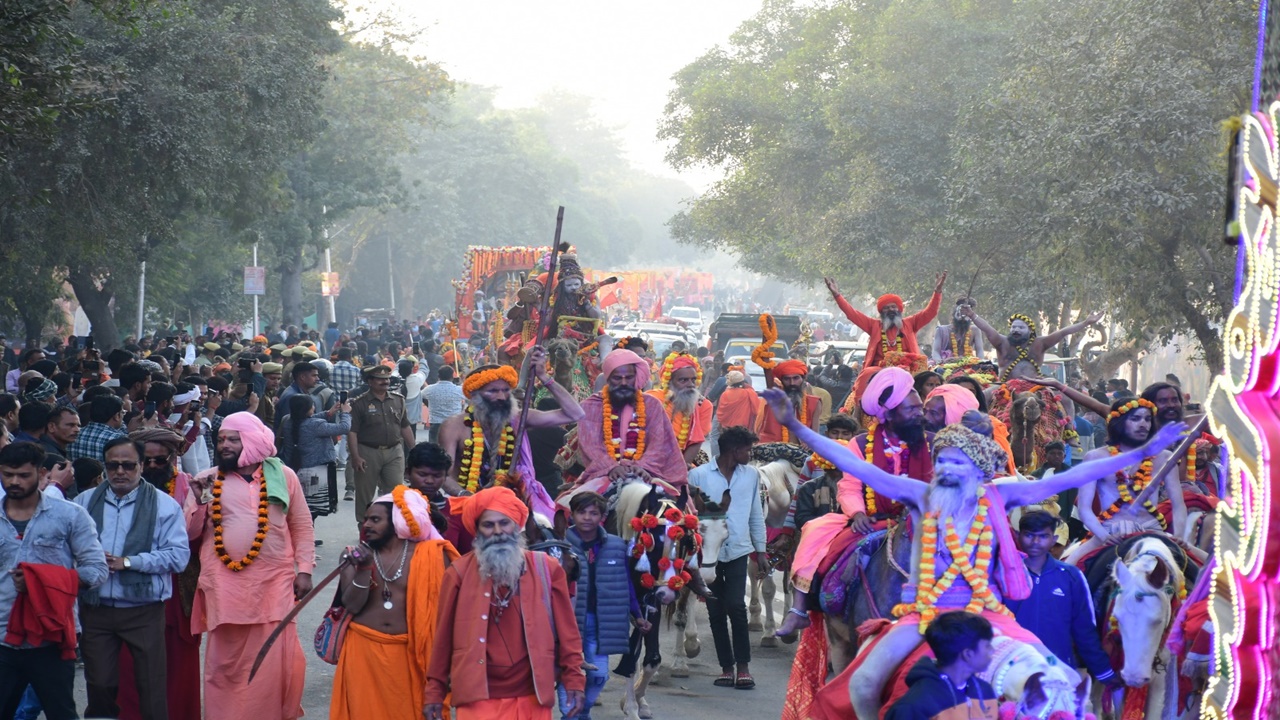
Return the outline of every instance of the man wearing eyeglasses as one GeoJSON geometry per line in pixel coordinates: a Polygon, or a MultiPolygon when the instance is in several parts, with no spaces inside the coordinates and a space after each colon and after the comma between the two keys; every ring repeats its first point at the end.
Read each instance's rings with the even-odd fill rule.
{"type": "Polygon", "coordinates": [[[186,568],[190,553],[182,507],[168,493],[152,484],[142,482],[142,465],[147,453],[143,444],[126,437],[110,440],[103,449],[107,480],[92,492],[79,495],[74,501],[86,510],[95,523],[109,570],[108,580],[98,588],[80,592],[81,646],[88,699],[86,715],[90,717],[118,717],[119,657],[123,644],[130,648],[142,719],[147,720],[168,718],[165,630],[165,603],[173,593],[172,575],[186,568]]]}

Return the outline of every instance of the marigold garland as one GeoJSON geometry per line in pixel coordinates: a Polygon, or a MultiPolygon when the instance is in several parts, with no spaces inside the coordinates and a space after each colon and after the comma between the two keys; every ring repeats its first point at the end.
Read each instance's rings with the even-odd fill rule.
{"type": "MultiPolygon", "coordinates": [[[[798,416],[800,424],[807,427],[809,425],[807,395],[803,395],[800,405],[798,416]]],[[[791,439],[789,429],[784,425],[781,431],[781,442],[785,444],[789,444],[791,439]]]]}
{"type": "MultiPolygon", "coordinates": [[[[887,338],[887,331],[881,333],[880,343],[881,359],[890,352],[889,344],[887,338]]],[[[900,331],[895,338],[893,350],[897,352],[904,352],[903,336],[900,331]]]]}
{"type": "Polygon", "coordinates": [[[507,382],[514,389],[519,383],[519,375],[515,369],[506,365],[500,366],[474,372],[468,375],[463,383],[463,391],[464,397],[470,398],[472,394],[492,382],[500,380],[507,382]]]}
{"type": "Polygon", "coordinates": [[[419,524],[410,510],[404,500],[404,495],[409,488],[405,485],[398,485],[393,490],[393,503],[399,511],[406,523],[407,528],[409,532],[409,538],[416,539],[420,537],[421,529],[419,524]]]}
{"type": "Polygon", "coordinates": [[[171,469],[171,475],[166,484],[166,494],[172,497],[174,496],[176,488],[176,482],[178,474],[177,466],[173,466],[171,469]]]}
{"type": "Polygon", "coordinates": [[[815,452],[809,457],[809,462],[817,468],[825,472],[826,471],[835,470],[835,465],[815,452]]]}
{"type": "Polygon", "coordinates": [[[637,394],[634,415],[625,432],[620,427],[615,434],[615,422],[620,420],[619,416],[614,414],[609,393],[605,391],[602,395],[603,434],[604,444],[609,455],[615,462],[625,459],[637,461],[643,457],[645,449],[646,427],[646,403],[643,394],[637,394]],[[634,445],[629,441],[634,435],[634,445]]]}
{"type": "MultiPolygon", "coordinates": [[[[1100,522],[1107,522],[1125,507],[1132,505],[1136,497],[1151,483],[1154,464],[1154,457],[1146,457],[1130,479],[1123,470],[1116,472],[1116,482],[1119,498],[1099,514],[1100,522]]],[[[1154,502],[1148,497],[1143,501],[1143,507],[1158,521],[1162,528],[1168,531],[1168,524],[1166,518],[1158,509],[1154,502]]],[[[1110,455],[1114,456],[1119,454],[1118,448],[1114,446],[1109,446],[1110,455]]],[[[1093,533],[1089,533],[1086,537],[1092,537],[1093,533]]]]}
{"type": "Polygon", "coordinates": [[[1187,449],[1186,458],[1185,471],[1187,482],[1194,483],[1197,478],[1197,471],[1196,467],[1197,459],[1196,447],[1194,441],[1187,449]]]}
{"type": "MultiPolygon", "coordinates": [[[[873,418],[867,434],[867,438],[864,448],[864,458],[866,462],[874,463],[874,440],[876,432],[880,424],[873,418]]],[[[868,485],[863,483],[864,502],[868,516],[875,515],[877,511],[876,492],[868,485]]],[[[886,445],[884,452],[885,458],[900,458],[901,454],[908,451],[908,445],[904,442],[900,441],[897,449],[890,448],[886,437],[885,441],[886,445]]],[[[901,467],[895,467],[895,474],[900,474],[901,467]]]]}
{"type": "Polygon", "coordinates": [[[971,330],[965,330],[963,341],[959,349],[957,348],[956,335],[953,325],[953,329],[950,335],[950,347],[953,358],[966,357],[970,357],[972,353],[971,330]]]}
{"type": "Polygon", "coordinates": [[[1023,361],[1029,362],[1039,374],[1042,370],[1038,362],[1031,358],[1028,349],[1032,342],[1037,336],[1037,328],[1035,322],[1029,317],[1023,314],[1015,314],[1009,317],[1010,328],[1013,322],[1020,320],[1027,324],[1029,329],[1029,337],[1027,342],[1019,347],[1015,356],[1000,375],[999,382],[1004,382],[1011,376],[1013,369],[1023,361]]]}
{"type": "Polygon", "coordinates": [[[688,353],[678,352],[672,352],[667,355],[663,362],[659,378],[659,390],[668,391],[670,386],[671,378],[674,372],[674,364],[681,356],[693,361],[696,374],[696,384],[700,387],[703,381],[703,371],[701,363],[696,357],[688,353]]]}
{"type": "Polygon", "coordinates": [[[895,606],[892,611],[894,617],[902,617],[913,612],[920,614],[919,630],[922,635],[938,614],[936,603],[954,583],[957,577],[963,577],[970,588],[971,598],[964,610],[977,613],[987,610],[1007,615],[1011,614],[997,598],[990,588],[988,577],[991,562],[994,556],[992,526],[986,521],[991,503],[983,487],[978,488],[978,507],[963,545],[956,531],[952,519],[947,517],[944,544],[953,559],[941,577],[937,577],[938,528],[940,513],[936,511],[926,514],[923,525],[922,544],[918,583],[913,601],[895,606]]]}
{"type": "Polygon", "coordinates": [[[226,567],[234,572],[239,572],[251,565],[260,553],[268,528],[268,504],[267,483],[265,477],[260,481],[258,519],[258,526],[253,543],[245,557],[239,560],[232,559],[227,552],[223,541],[222,508],[221,500],[224,478],[223,472],[219,470],[212,487],[212,499],[210,511],[214,534],[214,552],[226,567]]]}
{"type": "MultiPolygon", "coordinates": [[[[468,407],[464,412],[464,425],[470,429],[470,437],[465,439],[462,458],[460,464],[461,476],[466,480],[465,489],[472,494],[479,489],[482,471],[486,441],[482,425],[474,420],[474,407],[468,407]]],[[[515,433],[512,425],[508,422],[503,428],[498,447],[492,458],[493,477],[496,478],[507,473],[512,466],[515,454],[515,433]]]]}
{"type": "Polygon", "coordinates": [[[751,356],[752,361],[765,370],[771,370],[778,364],[774,359],[775,355],[772,351],[772,346],[777,342],[778,334],[776,322],[770,313],[764,313],[759,316],[759,324],[762,335],[762,343],[753,350],[751,356]]]}

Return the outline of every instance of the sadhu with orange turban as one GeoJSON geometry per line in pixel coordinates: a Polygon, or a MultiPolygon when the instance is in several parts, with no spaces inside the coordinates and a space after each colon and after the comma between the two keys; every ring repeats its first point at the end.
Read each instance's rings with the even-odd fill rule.
{"type": "MultiPolygon", "coordinates": [[[[797,359],[790,359],[776,364],[771,373],[775,383],[787,393],[796,416],[806,425],[817,430],[821,412],[821,402],[817,396],[808,391],[806,381],[809,368],[804,361],[797,359]]],[[[783,426],[779,424],[766,403],[761,403],[756,415],[755,428],[760,443],[773,443],[777,442],[799,444],[783,426]]]]}
{"type": "Polygon", "coordinates": [[[918,313],[904,317],[905,303],[900,296],[889,294],[881,296],[877,301],[876,307],[879,317],[871,317],[852,307],[840,293],[835,281],[829,277],[825,279],[827,286],[840,309],[853,324],[869,335],[869,341],[863,367],[884,366],[884,355],[893,351],[910,354],[920,354],[916,334],[936,318],[941,302],[941,294],[947,275],[944,271],[936,277],[935,290],[925,308],[918,313]]]}

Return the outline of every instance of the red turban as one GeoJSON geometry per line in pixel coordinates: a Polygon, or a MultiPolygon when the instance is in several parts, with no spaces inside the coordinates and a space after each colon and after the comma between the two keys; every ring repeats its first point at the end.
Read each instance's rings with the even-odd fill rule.
{"type": "Polygon", "coordinates": [[[673,373],[684,368],[690,368],[699,369],[699,364],[696,358],[687,354],[679,354],[672,363],[672,371],[673,373]]]}
{"type": "Polygon", "coordinates": [[[529,508],[516,494],[506,487],[492,487],[480,491],[472,496],[449,498],[450,514],[460,515],[464,527],[472,536],[476,534],[477,523],[481,515],[487,510],[494,510],[512,519],[518,526],[523,527],[529,515],[529,508]]]}
{"type": "Polygon", "coordinates": [[[790,359],[779,363],[773,368],[773,375],[780,378],[786,376],[792,376],[796,375],[807,376],[808,372],[808,365],[799,359],[790,359]]]}
{"type": "Polygon", "coordinates": [[[887,294],[880,297],[877,301],[877,312],[883,312],[884,308],[889,304],[896,304],[900,311],[905,308],[905,304],[900,296],[892,294],[887,294]]]}

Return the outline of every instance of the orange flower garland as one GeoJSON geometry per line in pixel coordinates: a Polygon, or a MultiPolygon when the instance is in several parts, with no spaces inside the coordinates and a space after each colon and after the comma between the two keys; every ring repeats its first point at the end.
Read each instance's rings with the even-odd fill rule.
{"type": "MultiPolygon", "coordinates": [[[[883,358],[890,350],[885,332],[882,332],[880,342],[881,357],[883,358]]],[[[895,338],[893,350],[904,353],[903,336],[900,331],[895,338]]]]}
{"type": "Polygon", "coordinates": [[[171,476],[166,485],[166,493],[173,498],[176,488],[176,480],[178,475],[178,471],[175,465],[171,470],[171,476]]]}
{"type": "Polygon", "coordinates": [[[978,507],[964,543],[961,543],[951,518],[947,518],[944,544],[953,559],[941,577],[937,577],[938,523],[940,515],[937,511],[925,514],[918,584],[914,601],[897,605],[891,610],[896,618],[915,612],[920,614],[919,630],[922,634],[937,615],[936,602],[953,584],[957,577],[963,577],[971,589],[971,599],[964,610],[980,614],[984,609],[1007,615],[1011,614],[991,591],[988,578],[990,565],[994,556],[992,527],[987,521],[990,504],[983,487],[978,490],[978,507]]]}
{"type": "Polygon", "coordinates": [[[971,335],[971,331],[967,329],[964,335],[963,343],[958,350],[954,329],[952,330],[950,341],[950,347],[953,358],[968,357],[972,356],[971,335]]]}
{"type": "Polygon", "coordinates": [[[1187,482],[1194,483],[1197,477],[1197,470],[1196,466],[1197,458],[1195,444],[1193,441],[1186,454],[1186,474],[1187,482]]]}
{"type": "Polygon", "coordinates": [[[519,383],[519,376],[516,370],[509,366],[504,365],[472,373],[467,376],[463,383],[463,395],[469,399],[473,393],[493,382],[500,380],[506,381],[513,390],[519,383]]]}
{"type": "Polygon", "coordinates": [[[824,471],[835,470],[835,465],[821,456],[817,452],[813,452],[810,457],[809,460],[815,467],[824,471]]]}
{"type": "Polygon", "coordinates": [[[238,572],[244,570],[258,557],[267,533],[268,523],[268,504],[267,485],[265,477],[260,480],[258,519],[258,527],[252,546],[244,558],[235,561],[228,555],[223,541],[222,508],[221,500],[224,478],[223,472],[219,470],[212,487],[212,501],[210,510],[214,533],[214,550],[216,555],[231,571],[238,572]]]}
{"type": "Polygon", "coordinates": [[[614,422],[619,420],[619,416],[614,414],[608,392],[603,392],[602,396],[603,434],[604,444],[609,455],[615,462],[624,459],[638,461],[643,457],[645,449],[646,425],[645,417],[646,405],[643,394],[637,393],[634,416],[626,430],[619,428],[620,437],[616,437],[614,431],[614,422]],[[626,448],[628,436],[633,429],[636,434],[635,448],[626,448]]]}
{"type": "Polygon", "coordinates": [[[752,361],[765,370],[771,370],[777,365],[771,348],[778,338],[776,322],[770,314],[764,313],[759,316],[759,324],[762,334],[762,343],[753,350],[751,356],[752,361]]]}
{"type": "Polygon", "coordinates": [[[701,363],[696,357],[688,353],[678,352],[672,352],[667,355],[663,362],[659,380],[659,389],[665,392],[669,390],[672,375],[674,371],[674,364],[677,359],[681,357],[686,357],[693,361],[696,373],[696,382],[698,386],[702,386],[703,376],[703,371],[701,363]]]}
{"type": "MultiPolygon", "coordinates": [[[[878,422],[873,419],[871,423],[864,449],[864,459],[870,463],[874,463],[874,441],[875,433],[878,427],[878,422]]],[[[869,485],[863,484],[863,491],[867,515],[875,515],[877,511],[876,493],[869,485]]],[[[884,453],[886,458],[891,458],[907,450],[907,444],[900,441],[897,452],[887,446],[887,437],[884,453]]]]}
{"type": "Polygon", "coordinates": [[[415,539],[419,537],[421,530],[420,526],[414,517],[404,500],[405,492],[410,489],[405,485],[398,485],[393,490],[393,503],[400,512],[404,520],[409,531],[409,537],[415,539]]]}
{"type": "Polygon", "coordinates": [[[1151,411],[1154,420],[1157,410],[1154,404],[1147,400],[1140,398],[1134,398],[1134,399],[1111,411],[1107,417],[1106,422],[1109,423],[1114,420],[1140,408],[1145,408],[1151,411]]]}
{"type": "MultiPolygon", "coordinates": [[[[471,436],[464,440],[463,456],[460,466],[462,477],[466,479],[465,489],[472,493],[476,492],[480,485],[486,440],[481,425],[474,420],[474,407],[468,407],[464,413],[464,425],[470,428],[471,436]]],[[[506,473],[512,466],[515,453],[515,431],[509,422],[504,427],[497,450],[493,458],[493,474],[495,478],[506,473]]]]}
{"type": "MultiPolygon", "coordinates": [[[[807,395],[802,398],[799,410],[799,421],[801,425],[808,426],[809,419],[808,418],[807,395]]],[[[781,433],[781,442],[785,444],[790,444],[790,432],[784,424],[781,433]]]]}
{"type": "MultiPolygon", "coordinates": [[[[1152,481],[1154,458],[1148,457],[1143,460],[1132,477],[1132,487],[1124,470],[1116,472],[1116,482],[1119,498],[1099,514],[1100,522],[1106,522],[1116,515],[1121,509],[1132,504],[1137,494],[1141,493],[1152,481]]],[[[1147,497],[1143,504],[1144,508],[1157,520],[1164,529],[1168,530],[1168,524],[1166,519],[1151,499],[1147,497]]],[[[1112,456],[1119,454],[1119,449],[1110,445],[1109,450],[1112,456]]],[[[1092,537],[1092,533],[1088,533],[1087,537],[1092,537]]]]}

